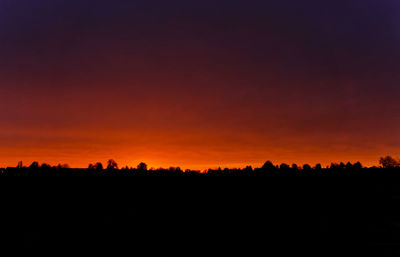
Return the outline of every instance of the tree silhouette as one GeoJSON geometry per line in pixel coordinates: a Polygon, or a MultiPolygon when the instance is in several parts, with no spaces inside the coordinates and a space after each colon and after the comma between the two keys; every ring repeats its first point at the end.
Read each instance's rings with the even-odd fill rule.
{"type": "Polygon", "coordinates": [[[328,168],[332,170],[333,169],[338,169],[339,168],[339,164],[335,163],[331,163],[330,167],[328,168]]]}
{"type": "Polygon", "coordinates": [[[319,162],[317,165],[316,163],[315,170],[320,171],[322,170],[322,166],[319,162]]]}
{"type": "Polygon", "coordinates": [[[303,170],[309,172],[307,171],[311,171],[312,170],[310,165],[308,164],[304,164],[303,166],[303,170]]]}
{"type": "Polygon", "coordinates": [[[352,169],[353,168],[353,164],[350,162],[349,161],[346,165],[346,169],[352,169]]]}
{"type": "Polygon", "coordinates": [[[101,162],[97,162],[94,166],[94,169],[97,170],[103,170],[103,164],[101,162]]]}
{"type": "Polygon", "coordinates": [[[167,170],[169,170],[169,172],[174,173],[182,173],[182,171],[180,167],[171,167],[167,170]]]}
{"type": "Polygon", "coordinates": [[[41,169],[47,169],[51,168],[51,165],[44,163],[41,165],[41,169]]]}
{"type": "Polygon", "coordinates": [[[280,170],[288,170],[290,168],[288,164],[282,163],[280,166],[280,170]]]}
{"type": "Polygon", "coordinates": [[[268,170],[275,169],[275,167],[271,161],[267,161],[262,167],[262,169],[268,170]]]}
{"type": "Polygon", "coordinates": [[[353,166],[354,169],[361,169],[363,167],[361,163],[360,162],[356,162],[353,166]]]}
{"type": "Polygon", "coordinates": [[[35,169],[39,168],[39,163],[35,161],[29,166],[29,168],[34,169],[35,169]]]}
{"type": "Polygon", "coordinates": [[[19,161],[17,167],[18,169],[22,169],[23,167],[23,162],[21,161],[19,161]]]}
{"type": "Polygon", "coordinates": [[[379,161],[379,165],[380,163],[383,167],[384,168],[391,168],[398,167],[400,166],[399,162],[392,157],[391,156],[387,156],[385,157],[381,157],[379,161]]]}
{"type": "Polygon", "coordinates": [[[253,172],[253,170],[252,166],[245,166],[247,167],[243,170],[246,172],[253,172]]]}
{"type": "Polygon", "coordinates": [[[103,170],[103,166],[102,163],[98,162],[94,164],[89,164],[88,169],[91,170],[103,170]]]}
{"type": "MultiPolygon", "coordinates": [[[[67,164],[58,164],[56,168],[59,169],[70,169],[70,166],[67,164]]],[[[90,166],[89,164],[89,168],[90,170],[90,166]]]]}
{"type": "Polygon", "coordinates": [[[148,169],[148,167],[146,163],[142,162],[139,164],[138,163],[137,169],[141,171],[147,171],[148,169]]]}
{"type": "Polygon", "coordinates": [[[109,159],[111,160],[108,160],[107,165],[107,170],[113,170],[118,169],[118,165],[113,159],[109,159]]]}

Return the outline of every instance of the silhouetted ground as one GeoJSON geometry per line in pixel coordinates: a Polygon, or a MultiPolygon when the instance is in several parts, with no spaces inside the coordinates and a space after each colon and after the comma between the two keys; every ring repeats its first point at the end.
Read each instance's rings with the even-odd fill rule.
{"type": "Polygon", "coordinates": [[[211,255],[228,256],[234,254],[249,256],[291,256],[303,254],[314,256],[400,256],[400,213],[397,208],[400,203],[400,171],[396,169],[375,169],[302,171],[256,170],[245,172],[211,172],[207,174],[172,172],[105,171],[38,169],[8,169],[0,179],[2,228],[0,241],[3,247],[21,251],[47,253],[53,255],[67,252],[71,254],[82,253],[90,254],[107,253],[111,255],[164,256],[207,256],[211,255]],[[28,177],[15,179],[16,175],[28,177]],[[85,175],[79,178],[73,176],[85,175]]]}
{"type": "Polygon", "coordinates": [[[159,169],[155,170],[123,169],[103,169],[99,170],[91,169],[78,169],[49,167],[47,168],[31,168],[27,167],[21,168],[12,168],[0,169],[0,176],[58,176],[62,177],[69,176],[153,176],[169,177],[184,176],[201,176],[205,177],[214,176],[247,176],[270,177],[341,177],[382,178],[396,176],[400,171],[400,167],[390,168],[385,168],[371,167],[373,168],[351,167],[348,168],[337,166],[330,168],[301,168],[281,168],[277,167],[267,168],[254,168],[249,167],[244,169],[220,169],[216,170],[210,169],[203,172],[192,170],[186,170],[184,171],[179,168],[159,169]]]}

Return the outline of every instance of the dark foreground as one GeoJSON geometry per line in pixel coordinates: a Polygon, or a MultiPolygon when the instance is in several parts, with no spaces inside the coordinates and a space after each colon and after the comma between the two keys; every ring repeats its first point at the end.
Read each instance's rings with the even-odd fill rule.
{"type": "MultiPolygon", "coordinates": [[[[228,256],[233,254],[241,256],[294,256],[306,254],[312,256],[400,256],[400,248],[400,172],[395,169],[363,169],[347,173],[326,171],[302,173],[287,172],[219,174],[150,174],[130,174],[102,172],[102,176],[74,176],[84,171],[64,170],[57,176],[16,178],[5,172],[0,180],[1,200],[1,224],[0,244],[4,248],[31,253],[58,255],[62,253],[77,254],[100,254],[134,256],[228,256]]],[[[36,170],[36,176],[48,172],[36,170]]]]}

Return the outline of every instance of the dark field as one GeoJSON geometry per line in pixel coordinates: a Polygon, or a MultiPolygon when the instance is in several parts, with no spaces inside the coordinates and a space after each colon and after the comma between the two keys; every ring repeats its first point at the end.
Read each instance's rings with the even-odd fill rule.
{"type": "Polygon", "coordinates": [[[369,254],[376,256],[400,256],[400,213],[398,209],[400,202],[400,169],[371,168],[367,169],[331,170],[264,170],[220,172],[201,174],[186,172],[139,172],[114,170],[97,172],[85,170],[75,170],[7,169],[1,178],[2,210],[0,215],[2,220],[1,241],[5,248],[12,248],[16,251],[47,253],[53,255],[66,252],[73,254],[79,253],[94,254],[105,252],[112,255],[163,256],[206,256],[210,255],[225,256],[233,254],[248,256],[290,256],[304,254],[315,256],[362,256],[369,254]],[[50,174],[63,176],[14,178],[13,175],[46,175],[50,174]]]}

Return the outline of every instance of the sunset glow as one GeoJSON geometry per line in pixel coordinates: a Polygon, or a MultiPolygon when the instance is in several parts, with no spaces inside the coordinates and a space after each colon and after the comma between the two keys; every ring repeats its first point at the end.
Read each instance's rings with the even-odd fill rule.
{"type": "Polygon", "coordinates": [[[27,164],[36,161],[53,164],[66,163],[73,167],[87,167],[89,163],[114,158],[120,166],[134,166],[143,161],[153,168],[174,166],[202,170],[206,168],[260,166],[267,160],[277,163],[317,164],[328,165],[332,162],[359,161],[368,166],[378,165],[379,156],[400,155],[399,120],[400,71],[400,2],[391,0],[339,1],[194,1],[90,1],[0,0],[0,167],[15,166],[19,160],[27,164]]]}

